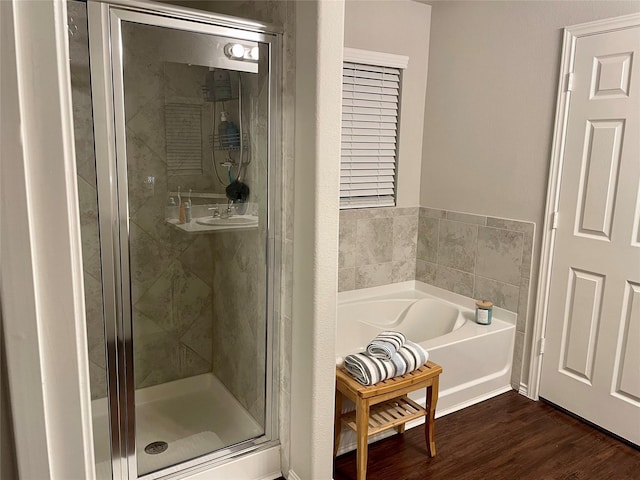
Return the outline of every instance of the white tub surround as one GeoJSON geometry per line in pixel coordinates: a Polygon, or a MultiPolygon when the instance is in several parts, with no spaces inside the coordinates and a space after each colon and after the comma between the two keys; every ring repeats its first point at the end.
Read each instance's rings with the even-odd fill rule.
{"type": "Polygon", "coordinates": [[[490,300],[497,306],[518,314],[517,321],[511,383],[514,388],[526,393],[526,385],[521,384],[521,367],[523,363],[523,351],[527,321],[532,315],[533,310],[529,305],[535,223],[428,208],[421,208],[419,214],[418,241],[416,267],[416,279],[466,296],[490,300]]]}
{"type": "MultiPolygon", "coordinates": [[[[364,350],[368,342],[381,331],[394,330],[404,333],[408,339],[419,343],[429,354],[429,359],[442,366],[443,372],[440,378],[440,389],[436,417],[440,417],[510,390],[511,367],[516,329],[516,314],[495,306],[491,325],[480,325],[475,322],[475,300],[417,281],[409,281],[390,285],[340,293],[339,297],[336,353],[338,357],[364,350]]],[[[354,432],[344,431],[339,454],[356,448],[354,432]]],[[[419,391],[409,396],[417,402],[425,406],[425,392],[419,391]]],[[[424,418],[409,422],[408,428],[424,423],[424,418]]],[[[391,435],[392,431],[372,437],[372,441],[391,435]]],[[[353,405],[347,401],[342,411],[353,410],[353,405]]]]}
{"type": "Polygon", "coordinates": [[[529,305],[535,224],[529,222],[422,207],[418,208],[397,208],[344,209],[340,214],[339,273],[339,291],[343,292],[412,280],[416,280],[469,297],[489,299],[497,306],[518,314],[511,381],[513,388],[526,393],[527,385],[520,383],[526,325],[534,310],[529,305]]]}

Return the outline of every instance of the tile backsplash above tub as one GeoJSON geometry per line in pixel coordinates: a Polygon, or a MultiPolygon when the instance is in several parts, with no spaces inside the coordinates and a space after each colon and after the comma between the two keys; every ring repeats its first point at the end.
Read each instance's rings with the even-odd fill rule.
{"type": "Polygon", "coordinates": [[[408,208],[379,208],[344,210],[340,212],[339,273],[339,291],[345,291],[416,279],[473,298],[488,298],[502,308],[519,313],[521,286],[529,287],[534,229],[533,223],[420,207],[408,208]]]}
{"type": "Polygon", "coordinates": [[[418,207],[410,208],[378,208],[341,210],[340,215],[339,256],[339,292],[401,282],[414,279],[416,267],[416,250],[418,230],[418,207]]]}
{"type": "Polygon", "coordinates": [[[534,227],[534,223],[425,208],[421,208],[419,214],[419,223],[416,274],[416,279],[473,298],[486,298],[503,308],[520,314],[520,287],[524,285],[528,288],[531,266],[534,227]]]}

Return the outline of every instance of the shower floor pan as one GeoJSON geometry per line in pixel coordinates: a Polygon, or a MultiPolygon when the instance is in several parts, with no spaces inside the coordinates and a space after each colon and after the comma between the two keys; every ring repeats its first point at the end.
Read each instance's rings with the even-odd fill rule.
{"type": "MultiPolygon", "coordinates": [[[[213,374],[205,374],[142,389],[136,391],[136,438],[138,475],[143,475],[261,435],[264,430],[213,374]],[[147,453],[144,448],[154,442],[166,442],[167,448],[160,453],[147,453]]],[[[111,479],[110,452],[106,398],[92,401],[94,443],[97,480],[111,479]]],[[[163,449],[157,444],[149,448],[150,452],[163,449]]]]}

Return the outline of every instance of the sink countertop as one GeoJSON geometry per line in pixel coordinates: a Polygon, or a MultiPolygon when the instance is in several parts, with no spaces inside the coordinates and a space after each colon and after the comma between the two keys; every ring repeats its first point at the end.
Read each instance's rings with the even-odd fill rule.
{"type": "Polygon", "coordinates": [[[212,225],[205,225],[198,223],[196,218],[192,218],[191,223],[179,224],[177,219],[165,219],[165,222],[177,229],[190,234],[197,233],[210,233],[230,231],[247,230],[256,229],[258,225],[257,220],[255,224],[244,224],[212,225]]]}

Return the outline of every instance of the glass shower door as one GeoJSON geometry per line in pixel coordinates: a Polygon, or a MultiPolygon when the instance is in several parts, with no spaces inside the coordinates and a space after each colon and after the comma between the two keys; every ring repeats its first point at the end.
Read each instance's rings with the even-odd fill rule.
{"type": "Polygon", "coordinates": [[[118,383],[108,391],[112,412],[118,412],[117,433],[112,440],[113,456],[127,459],[124,477],[136,474],[150,479],[204,461],[212,461],[273,439],[272,343],[274,230],[272,128],[273,78],[270,71],[273,36],[125,10],[101,7],[102,40],[107,19],[109,24],[113,105],[106,108],[107,125],[112,114],[114,134],[108,165],[98,169],[101,233],[112,244],[113,256],[102,259],[113,280],[113,329],[116,337],[108,352],[118,370],[118,383]]]}

